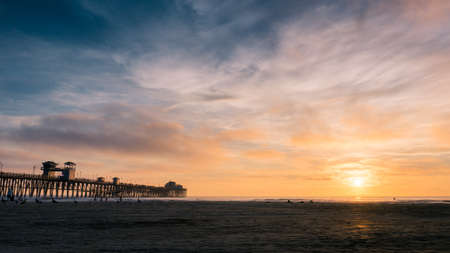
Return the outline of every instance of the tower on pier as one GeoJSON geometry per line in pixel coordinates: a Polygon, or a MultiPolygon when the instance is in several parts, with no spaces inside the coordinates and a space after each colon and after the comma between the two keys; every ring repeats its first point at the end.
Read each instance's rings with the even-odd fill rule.
{"type": "Polygon", "coordinates": [[[41,174],[45,177],[52,178],[58,178],[65,180],[71,180],[75,179],[76,165],[75,163],[69,161],[65,163],[64,164],[64,168],[58,168],[56,167],[58,164],[52,161],[46,161],[41,164],[44,166],[40,169],[44,172],[41,174]],[[60,173],[59,175],[57,174],[60,173]]]}

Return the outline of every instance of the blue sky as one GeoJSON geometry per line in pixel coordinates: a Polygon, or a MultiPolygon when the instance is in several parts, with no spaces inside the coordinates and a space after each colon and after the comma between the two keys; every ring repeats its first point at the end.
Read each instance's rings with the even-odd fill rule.
{"type": "Polygon", "coordinates": [[[3,95],[11,99],[11,103],[3,104],[4,111],[12,115],[30,115],[77,109],[65,104],[62,105],[49,96],[42,102],[42,96],[58,93],[69,92],[73,95],[88,96],[99,92],[113,98],[129,91],[141,92],[139,83],[127,78],[130,73],[130,64],[142,60],[150,62],[173,55],[185,58],[192,57],[217,67],[229,60],[238,48],[256,46],[270,54],[277,45],[276,34],[278,27],[292,19],[297,19],[310,9],[322,4],[333,9],[333,16],[323,22],[333,22],[349,4],[344,2],[343,6],[332,6],[326,1],[302,2],[294,1],[203,1],[199,2],[167,1],[38,1],[5,1],[1,7],[2,22],[0,27],[2,52],[1,84],[3,95]]]}

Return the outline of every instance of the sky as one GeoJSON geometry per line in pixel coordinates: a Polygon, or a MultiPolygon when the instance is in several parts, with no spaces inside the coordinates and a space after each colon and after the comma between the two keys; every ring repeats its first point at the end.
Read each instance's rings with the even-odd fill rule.
{"type": "Polygon", "coordinates": [[[38,174],[42,161],[77,162],[77,177],[118,176],[122,181],[143,184],[162,185],[171,179],[185,186],[190,196],[450,196],[450,97],[450,0],[424,0],[360,1],[354,0],[206,1],[23,1],[5,0],[0,2],[0,157],[4,171],[31,173],[34,165],[38,174]]]}

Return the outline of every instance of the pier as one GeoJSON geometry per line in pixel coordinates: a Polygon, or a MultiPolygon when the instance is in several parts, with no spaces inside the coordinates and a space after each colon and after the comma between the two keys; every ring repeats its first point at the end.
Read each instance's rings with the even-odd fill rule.
{"type": "Polygon", "coordinates": [[[187,193],[186,189],[172,181],[167,183],[164,187],[160,187],[125,183],[120,183],[119,178],[113,178],[113,182],[106,182],[104,178],[100,176],[97,180],[78,178],[74,178],[75,164],[71,162],[65,163],[66,167],[63,169],[56,168],[56,163],[48,161],[43,163],[43,174],[41,175],[0,172],[0,194],[1,198],[14,196],[16,198],[34,197],[35,198],[121,198],[172,197],[186,197],[187,193]],[[55,176],[54,171],[61,171],[63,176],[55,176]]]}

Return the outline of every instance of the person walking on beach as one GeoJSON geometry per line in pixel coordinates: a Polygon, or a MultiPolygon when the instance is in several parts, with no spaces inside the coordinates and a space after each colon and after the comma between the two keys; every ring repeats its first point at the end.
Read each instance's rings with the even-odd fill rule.
{"type": "Polygon", "coordinates": [[[7,195],[7,199],[11,200],[9,201],[14,201],[14,196],[12,190],[12,188],[9,188],[8,191],[7,195]]]}

